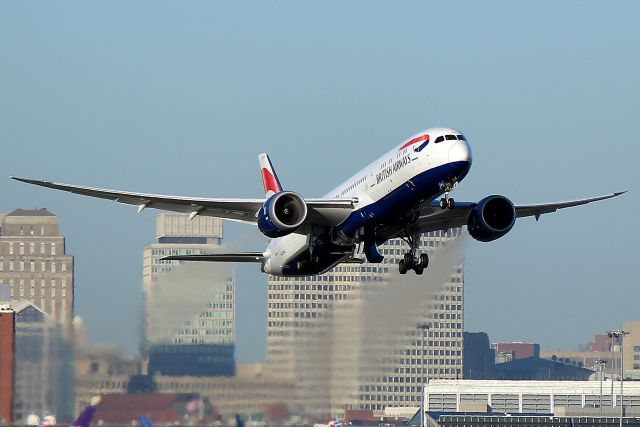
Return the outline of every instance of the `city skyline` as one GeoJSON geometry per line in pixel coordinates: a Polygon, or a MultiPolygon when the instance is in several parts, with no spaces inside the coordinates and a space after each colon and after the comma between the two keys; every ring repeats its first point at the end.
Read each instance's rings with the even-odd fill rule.
{"type": "MultiPolygon", "coordinates": [[[[457,199],[475,199],[497,192],[520,202],[556,201],[631,188],[631,192],[618,200],[550,215],[540,221],[524,220],[506,237],[486,245],[472,243],[465,258],[465,320],[468,331],[485,330],[496,340],[532,340],[549,350],[586,342],[594,332],[607,330],[634,316],[634,302],[639,295],[634,258],[639,234],[632,218],[639,206],[633,190],[639,175],[635,167],[640,65],[633,41],[637,36],[631,17],[638,6],[631,2],[617,7],[569,2],[558,5],[530,5],[520,8],[504,3],[489,14],[481,5],[433,7],[414,3],[390,10],[380,4],[315,7],[311,17],[306,6],[289,4],[277,12],[263,5],[192,8],[163,5],[153,9],[149,20],[145,6],[94,6],[68,3],[57,6],[2,5],[0,49],[7,54],[0,75],[7,87],[0,103],[0,133],[6,174],[138,191],[201,196],[259,196],[261,191],[256,154],[269,151],[284,186],[308,196],[319,195],[402,139],[431,125],[447,125],[464,131],[474,148],[474,165],[467,180],[451,195],[457,199]],[[548,31],[539,32],[540,22],[547,22],[548,31]]],[[[46,207],[60,218],[62,233],[76,262],[77,313],[84,318],[92,342],[116,342],[134,353],[137,346],[133,325],[141,302],[140,251],[152,239],[155,214],[134,214],[136,209],[25,186],[0,179],[0,211],[7,213],[16,208],[46,207]],[[108,308],[124,297],[129,305],[118,315],[108,308]]],[[[238,353],[240,360],[260,360],[264,357],[267,282],[249,267],[238,267],[238,353]]],[[[232,225],[226,244],[252,232],[251,227],[232,225]]]]}

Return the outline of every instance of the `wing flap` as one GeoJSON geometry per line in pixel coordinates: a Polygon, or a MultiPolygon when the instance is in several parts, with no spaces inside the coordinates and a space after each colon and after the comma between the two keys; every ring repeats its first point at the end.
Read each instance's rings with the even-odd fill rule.
{"type": "MultiPolygon", "coordinates": [[[[420,209],[417,219],[412,223],[408,225],[402,224],[392,224],[381,227],[377,232],[379,236],[379,240],[383,241],[403,235],[407,229],[411,232],[418,233],[423,233],[465,226],[467,224],[469,215],[471,211],[476,204],[475,202],[460,202],[456,201],[454,209],[440,209],[438,203],[432,202],[420,209]]],[[[541,214],[552,213],[560,209],[582,205],[615,197],[625,193],[627,191],[623,191],[595,197],[553,203],[522,205],[515,205],[516,217],[519,218],[531,216],[538,218],[541,214]]]]}
{"type": "Polygon", "coordinates": [[[582,205],[593,202],[612,198],[620,195],[626,193],[626,190],[621,192],[616,192],[605,195],[593,197],[592,198],[580,199],[569,201],[542,204],[528,205],[521,205],[515,206],[517,218],[530,216],[534,216],[538,217],[543,214],[552,213],[559,209],[560,209],[582,205]]]}
{"type": "Polygon", "coordinates": [[[150,208],[185,213],[197,212],[198,215],[218,217],[245,222],[256,222],[255,215],[264,203],[264,199],[225,199],[201,198],[139,193],[81,186],[45,181],[11,177],[15,180],[31,184],[81,195],[111,200],[120,203],[139,206],[139,210],[150,208]]]}
{"type": "Polygon", "coordinates": [[[263,253],[259,252],[247,252],[243,253],[222,253],[208,254],[186,255],[179,255],[163,257],[162,260],[173,261],[194,261],[217,262],[253,262],[258,263],[263,262],[265,258],[263,253]]]}

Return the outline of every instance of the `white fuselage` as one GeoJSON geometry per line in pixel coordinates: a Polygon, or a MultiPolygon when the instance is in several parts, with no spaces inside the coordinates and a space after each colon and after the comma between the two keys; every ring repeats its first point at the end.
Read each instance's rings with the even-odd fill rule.
{"type": "MultiPolygon", "coordinates": [[[[410,188],[415,191],[417,184],[422,195],[415,201],[419,204],[430,202],[444,193],[446,184],[451,186],[465,176],[468,165],[463,175],[450,176],[446,173],[448,165],[464,162],[470,166],[472,159],[470,146],[462,134],[456,130],[444,128],[432,128],[420,133],[400,144],[360,171],[330,192],[324,197],[341,199],[350,198],[356,199],[355,211],[345,215],[343,232],[347,235],[353,235],[354,229],[360,227],[362,221],[366,221],[365,212],[372,218],[375,216],[386,220],[395,216],[399,217],[403,214],[395,209],[406,209],[400,201],[406,199],[401,191],[405,188],[410,188]]],[[[293,233],[286,236],[271,240],[264,254],[266,259],[262,269],[267,273],[281,275],[285,273],[285,267],[308,248],[310,243],[310,234],[293,233]]]]}

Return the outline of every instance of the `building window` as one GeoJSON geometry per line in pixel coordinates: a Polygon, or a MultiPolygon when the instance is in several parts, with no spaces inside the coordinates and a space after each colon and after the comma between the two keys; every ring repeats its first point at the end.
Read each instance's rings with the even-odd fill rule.
{"type": "Polygon", "coordinates": [[[35,251],[35,243],[31,242],[29,245],[29,253],[30,255],[34,255],[35,251]]]}
{"type": "Polygon", "coordinates": [[[45,255],[45,244],[46,243],[42,242],[40,244],[40,255],[45,255]]]}
{"type": "Polygon", "coordinates": [[[66,272],[66,263],[63,262],[61,265],[61,270],[63,273],[66,272]]]}
{"type": "Polygon", "coordinates": [[[24,243],[22,242],[20,242],[19,247],[19,253],[20,255],[24,255],[24,243]]]}
{"type": "Polygon", "coordinates": [[[55,243],[51,243],[51,255],[55,256],[56,254],[56,245],[55,243]]]}
{"type": "Polygon", "coordinates": [[[9,248],[9,255],[13,255],[14,253],[14,249],[13,242],[8,242],[9,248]]]}

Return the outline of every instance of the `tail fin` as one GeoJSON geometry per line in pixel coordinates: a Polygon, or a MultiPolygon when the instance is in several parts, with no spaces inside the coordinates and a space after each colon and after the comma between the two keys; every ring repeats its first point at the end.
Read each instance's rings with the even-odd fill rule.
{"type": "Polygon", "coordinates": [[[240,416],[241,415],[236,414],[235,417],[236,423],[236,427],[244,427],[245,425],[240,416]]]}
{"type": "Polygon", "coordinates": [[[74,422],[72,425],[74,427],[89,427],[94,414],[96,410],[97,403],[95,404],[92,403],[90,406],[87,406],[74,422]]]}
{"type": "Polygon", "coordinates": [[[269,197],[274,194],[283,191],[279,181],[269,157],[266,153],[261,153],[258,157],[261,170],[262,179],[266,197],[269,197]]]}
{"type": "Polygon", "coordinates": [[[140,425],[142,427],[153,427],[152,423],[150,421],[146,416],[142,415],[140,417],[139,415],[140,425]]]}

